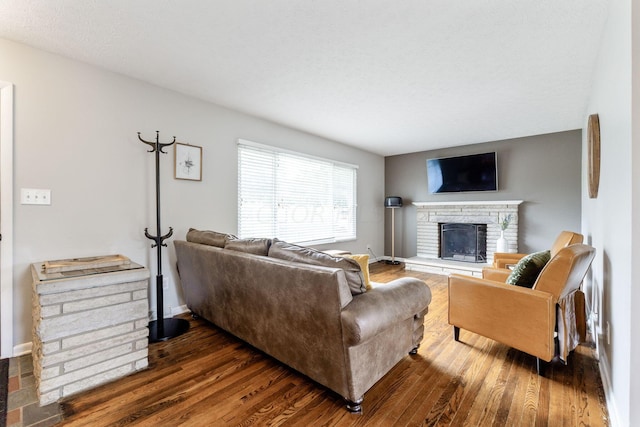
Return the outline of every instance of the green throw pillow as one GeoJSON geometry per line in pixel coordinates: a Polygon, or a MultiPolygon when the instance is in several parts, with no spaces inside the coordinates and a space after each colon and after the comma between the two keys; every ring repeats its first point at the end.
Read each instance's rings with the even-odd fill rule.
{"type": "Polygon", "coordinates": [[[522,258],[516,265],[506,281],[508,284],[530,288],[532,288],[536,281],[539,274],[546,264],[550,259],[550,251],[548,250],[530,254],[522,258]]]}

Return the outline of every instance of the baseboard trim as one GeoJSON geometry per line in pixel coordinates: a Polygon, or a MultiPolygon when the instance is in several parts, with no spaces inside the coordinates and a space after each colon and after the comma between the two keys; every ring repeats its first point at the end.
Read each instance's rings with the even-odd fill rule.
{"type": "Polygon", "coordinates": [[[620,426],[620,419],[618,415],[617,407],[613,393],[610,371],[610,365],[606,353],[599,351],[599,369],[601,378],[603,385],[607,407],[609,414],[609,425],[612,427],[620,426]]]}
{"type": "Polygon", "coordinates": [[[16,357],[24,355],[29,354],[32,352],[33,345],[32,342],[30,342],[19,344],[13,347],[13,357],[16,357]]]}
{"type": "Polygon", "coordinates": [[[171,314],[173,316],[181,314],[190,312],[189,308],[185,305],[180,305],[182,306],[172,307],[171,314]]]}

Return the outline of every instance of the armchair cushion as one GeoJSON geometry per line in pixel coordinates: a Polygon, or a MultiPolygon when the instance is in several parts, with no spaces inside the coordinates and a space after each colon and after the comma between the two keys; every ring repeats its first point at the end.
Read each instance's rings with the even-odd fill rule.
{"type": "Polygon", "coordinates": [[[538,276],[550,258],[550,250],[538,252],[523,257],[516,265],[506,281],[509,284],[523,287],[532,288],[535,283],[538,276]]]}

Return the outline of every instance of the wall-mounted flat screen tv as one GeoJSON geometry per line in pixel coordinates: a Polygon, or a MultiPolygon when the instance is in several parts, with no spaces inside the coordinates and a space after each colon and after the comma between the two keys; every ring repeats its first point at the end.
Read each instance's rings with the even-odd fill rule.
{"type": "Polygon", "coordinates": [[[428,187],[429,193],[438,193],[484,191],[497,191],[497,157],[496,152],[443,158],[427,159],[426,163],[428,179],[428,187]]]}

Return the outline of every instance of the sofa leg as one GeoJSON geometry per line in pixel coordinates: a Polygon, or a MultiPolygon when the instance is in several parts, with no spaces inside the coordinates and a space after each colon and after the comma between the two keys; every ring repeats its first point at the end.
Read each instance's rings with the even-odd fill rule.
{"type": "Polygon", "coordinates": [[[412,355],[416,355],[418,353],[419,345],[418,343],[418,345],[411,350],[410,350],[409,354],[412,355]]]}
{"type": "Polygon", "coordinates": [[[454,339],[457,343],[459,341],[460,329],[459,327],[455,326],[454,327],[454,339]]]}
{"type": "Polygon", "coordinates": [[[346,398],[347,404],[347,410],[352,413],[361,413],[362,411],[362,407],[363,397],[362,397],[354,401],[347,399],[346,398]]]}

